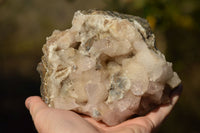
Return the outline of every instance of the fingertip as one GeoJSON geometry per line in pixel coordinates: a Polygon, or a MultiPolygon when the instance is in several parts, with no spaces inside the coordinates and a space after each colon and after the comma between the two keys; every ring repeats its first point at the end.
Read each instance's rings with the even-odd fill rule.
{"type": "Polygon", "coordinates": [[[180,96],[182,92],[183,88],[182,84],[179,85],[175,88],[173,89],[171,93],[171,97],[178,96],[180,96]]]}
{"type": "Polygon", "coordinates": [[[43,109],[47,109],[48,107],[43,101],[41,98],[42,97],[36,96],[31,96],[27,98],[25,102],[25,104],[27,108],[30,112],[31,116],[32,114],[33,119],[34,119],[37,113],[43,109]]]}
{"type": "Polygon", "coordinates": [[[177,102],[182,92],[183,88],[182,84],[181,84],[175,88],[174,87],[174,91],[173,89],[170,96],[171,98],[171,105],[174,106],[177,102]]]}
{"type": "Polygon", "coordinates": [[[28,110],[30,110],[30,106],[31,102],[40,101],[42,101],[40,97],[38,96],[32,96],[28,97],[25,101],[25,105],[28,110]]]}
{"type": "Polygon", "coordinates": [[[50,108],[48,108],[48,107],[44,102],[39,96],[32,96],[28,98],[27,97],[26,104],[27,108],[28,108],[33,119],[34,121],[36,118],[37,114],[43,110],[43,111],[50,108]]]}
{"type": "Polygon", "coordinates": [[[25,104],[26,107],[29,111],[30,106],[29,106],[31,98],[32,97],[28,97],[27,99],[26,97],[25,104]]]}
{"type": "Polygon", "coordinates": [[[170,95],[171,101],[171,103],[164,105],[163,105],[158,108],[154,110],[145,116],[148,118],[155,124],[153,125],[159,125],[169,114],[177,102],[182,92],[183,87],[184,86],[180,85],[173,90],[172,91],[170,95]]]}

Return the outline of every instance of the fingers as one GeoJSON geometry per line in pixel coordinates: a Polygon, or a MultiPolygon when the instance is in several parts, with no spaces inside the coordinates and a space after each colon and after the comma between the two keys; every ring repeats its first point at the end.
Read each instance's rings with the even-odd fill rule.
{"type": "Polygon", "coordinates": [[[44,109],[48,109],[48,107],[42,100],[39,96],[32,96],[28,98],[27,98],[25,102],[25,104],[28,110],[30,111],[31,115],[33,118],[34,119],[37,113],[42,110],[44,109]]]}
{"type": "Polygon", "coordinates": [[[146,118],[150,121],[151,121],[154,127],[156,127],[161,124],[161,123],[167,116],[171,111],[174,106],[178,100],[180,95],[182,91],[182,85],[179,86],[172,91],[171,96],[171,103],[169,104],[160,106],[159,108],[151,112],[144,117],[146,118]]]}
{"type": "Polygon", "coordinates": [[[170,97],[171,95],[171,99],[172,98],[177,95],[178,96],[180,96],[182,92],[183,88],[183,87],[184,86],[180,85],[177,87],[172,91],[170,97]]]}
{"type": "Polygon", "coordinates": [[[84,119],[96,127],[100,129],[106,129],[109,127],[107,125],[101,122],[97,121],[92,118],[88,116],[82,116],[84,119]]]}

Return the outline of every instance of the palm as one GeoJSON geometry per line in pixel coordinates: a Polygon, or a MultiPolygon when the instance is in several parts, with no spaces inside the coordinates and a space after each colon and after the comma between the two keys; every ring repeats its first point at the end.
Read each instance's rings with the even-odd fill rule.
{"type": "Polygon", "coordinates": [[[116,126],[110,127],[103,123],[99,122],[98,122],[92,118],[87,116],[81,116],[71,111],[62,110],[58,109],[46,108],[48,109],[43,109],[38,112],[37,115],[33,116],[34,121],[35,125],[39,132],[44,133],[44,132],[53,133],[59,132],[60,133],[65,132],[65,130],[69,130],[72,131],[73,129],[77,129],[81,131],[85,130],[87,133],[91,131],[91,133],[97,132],[116,133],[121,133],[119,132],[128,133],[133,133],[137,130],[138,132],[145,133],[149,132],[153,129],[153,125],[150,120],[144,117],[140,117],[129,120],[120,124],[116,126]],[[59,131],[54,127],[59,124],[59,131]],[[86,127],[90,127],[87,130],[86,127]]]}
{"type": "Polygon", "coordinates": [[[163,105],[156,109],[151,112],[145,116],[134,118],[126,121],[116,126],[110,127],[106,125],[103,123],[95,121],[94,119],[90,117],[84,116],[84,120],[85,119],[90,123],[99,129],[105,131],[109,133],[111,132],[116,133],[121,132],[126,133],[133,133],[137,132],[142,133],[148,133],[150,132],[160,124],[169,113],[177,100],[178,97],[174,97],[174,98],[171,104],[163,105]]]}
{"type": "Polygon", "coordinates": [[[179,97],[179,92],[177,96],[177,91],[173,91],[176,93],[172,94],[171,101],[171,103],[167,105],[163,105],[156,109],[151,112],[145,116],[134,118],[126,121],[118,125],[111,127],[108,126],[103,123],[95,121],[93,118],[86,116],[81,116],[71,111],[50,108],[38,97],[31,97],[26,100],[26,105],[28,109],[29,109],[33,119],[35,125],[37,129],[40,133],[64,133],[69,132],[69,133],[73,132],[92,133],[136,133],[134,132],[141,133],[146,133],[150,132],[155,128],[160,125],[160,124],[170,112],[177,101],[179,97]]]}
{"type": "Polygon", "coordinates": [[[127,133],[135,133],[137,131],[141,133],[144,133],[151,132],[152,128],[153,130],[153,125],[149,120],[144,117],[141,117],[135,118],[131,120],[129,120],[120,124],[116,126],[110,127],[106,125],[103,123],[95,121],[93,118],[87,117],[85,118],[83,119],[85,119],[93,125],[99,129],[101,130],[99,131],[105,131],[107,133],[122,133],[120,132],[127,133]]]}

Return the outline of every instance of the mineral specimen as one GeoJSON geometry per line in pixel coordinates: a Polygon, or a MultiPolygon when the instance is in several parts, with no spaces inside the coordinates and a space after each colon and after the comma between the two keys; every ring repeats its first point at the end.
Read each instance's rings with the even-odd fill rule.
{"type": "Polygon", "coordinates": [[[155,38],[146,20],[139,17],[107,11],[89,10],[87,11],[77,11],[74,16],[71,28],[64,31],[55,30],[51,36],[47,38],[47,42],[43,47],[43,51],[44,55],[41,62],[38,66],[38,70],[40,73],[42,82],[41,89],[41,94],[45,102],[51,107],[62,109],[71,110],[88,115],[109,125],[114,125],[118,124],[134,114],[141,115],[145,114],[157,105],[169,102],[169,94],[170,88],[173,88],[180,84],[180,80],[177,74],[172,69],[172,63],[166,61],[165,57],[155,46],[155,38]]]}

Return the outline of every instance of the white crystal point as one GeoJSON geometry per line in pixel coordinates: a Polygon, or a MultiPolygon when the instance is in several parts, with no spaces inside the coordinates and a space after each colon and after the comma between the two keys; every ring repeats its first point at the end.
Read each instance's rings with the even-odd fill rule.
{"type": "Polygon", "coordinates": [[[44,55],[41,62],[38,66],[42,81],[41,92],[43,99],[49,106],[61,109],[71,110],[91,116],[97,120],[101,120],[109,125],[116,125],[135,114],[142,115],[153,109],[157,105],[168,102],[169,95],[167,90],[171,87],[173,88],[179,85],[181,81],[176,72],[173,72],[172,68],[172,64],[166,61],[164,55],[158,50],[154,46],[155,41],[154,34],[152,33],[146,20],[138,17],[107,11],[89,10],[87,11],[77,11],[74,16],[71,28],[64,31],[55,30],[51,36],[47,38],[47,41],[43,48],[44,55]]]}

